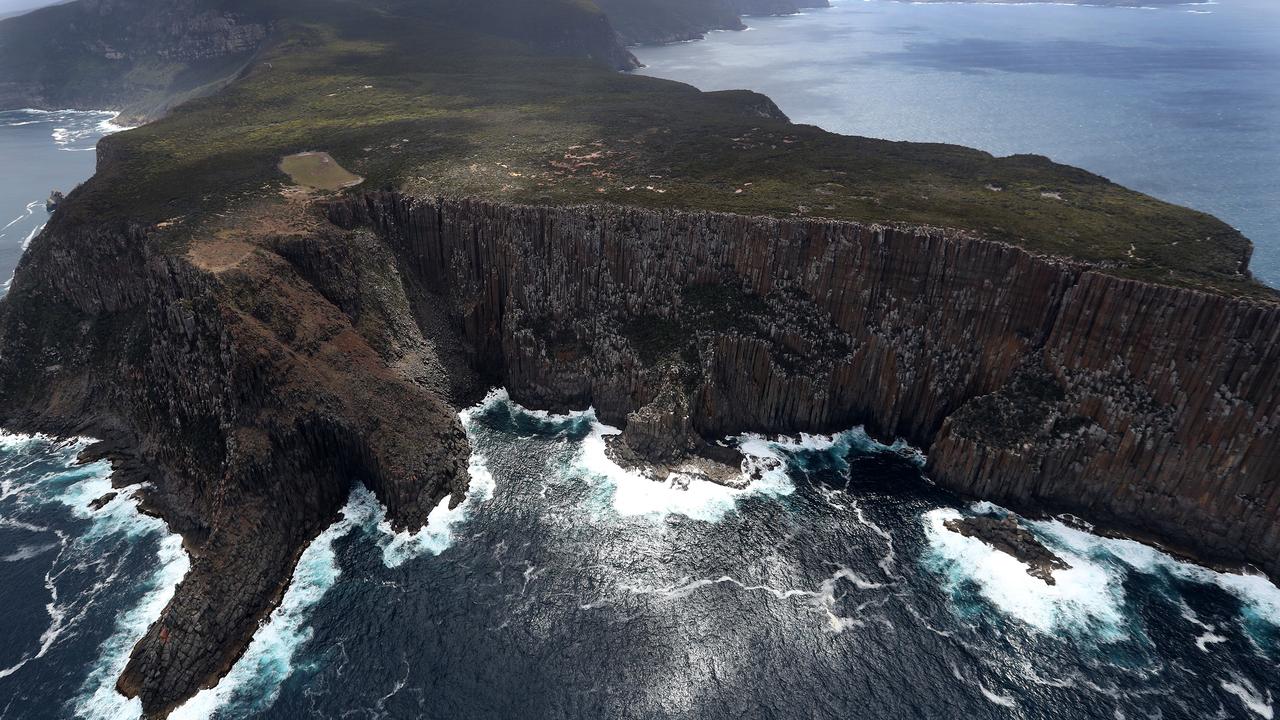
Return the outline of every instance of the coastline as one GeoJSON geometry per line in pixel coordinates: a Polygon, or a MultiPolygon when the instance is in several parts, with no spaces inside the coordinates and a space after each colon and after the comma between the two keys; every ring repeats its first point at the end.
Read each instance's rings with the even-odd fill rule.
{"type": "MultiPolygon", "coordinates": [[[[1187,81],[1169,81],[1182,66],[1142,55],[1145,39],[1131,19],[1115,38],[1083,36],[1078,26],[1107,17],[1082,13],[1123,9],[1162,11],[1161,33],[1194,33],[1203,23],[1192,18],[1219,4],[1207,0],[1170,2],[1151,7],[1108,3],[872,0],[868,3],[839,1],[828,8],[839,32],[863,32],[884,42],[858,41],[867,48],[833,57],[871,68],[849,79],[834,73],[826,78],[822,64],[800,57],[795,71],[770,82],[743,80],[744,73],[701,71],[735,58],[758,70],[765,66],[751,55],[790,63],[785,37],[810,38],[817,24],[770,24],[767,42],[705,37],[718,49],[655,56],[643,46],[635,53],[644,65],[631,73],[687,83],[708,92],[744,87],[769,95],[792,120],[838,133],[905,142],[944,143],[976,148],[1002,158],[1036,153],[1093,172],[1157,198],[1219,216],[1256,242],[1249,270],[1258,282],[1280,290],[1280,241],[1264,172],[1250,169],[1263,166],[1233,151],[1234,147],[1260,147],[1264,157],[1277,146],[1273,134],[1249,135],[1231,128],[1271,127],[1264,112],[1253,119],[1249,106],[1233,107],[1230,103],[1269,103],[1274,95],[1254,88],[1254,82],[1221,90],[1225,113],[1235,114],[1217,152],[1193,152],[1203,144],[1184,137],[1183,125],[1214,129],[1211,119],[1189,109],[1185,102],[1170,107],[1161,104],[1176,96],[1197,96],[1213,66],[1186,63],[1187,81]],[[981,91],[1016,109],[1048,103],[1030,79],[1063,85],[1063,93],[1099,72],[1110,97],[1128,98],[1113,110],[1075,119],[1070,102],[1050,113],[1022,109],[1005,122],[958,99],[981,91]],[[982,22],[995,22],[1006,31],[1025,29],[1021,13],[994,12],[1011,5],[1062,9],[1063,32],[1043,34],[1061,39],[1062,62],[1021,61],[1030,56],[1026,42],[1002,39],[984,31],[982,22]],[[1113,72],[1090,64],[1076,76],[1074,46],[1083,50],[1091,45],[1100,53],[1139,65],[1113,72]],[[1124,119],[1127,112],[1142,120],[1147,113],[1178,142],[1147,141],[1124,119]],[[940,33],[939,39],[925,43],[890,31],[911,21],[940,33]],[[947,22],[969,5],[991,10],[972,26],[961,24],[949,34],[947,22]],[[870,76],[883,67],[892,86],[918,79],[926,93],[884,90],[870,76]],[[1053,128],[1053,118],[1066,113],[1081,132],[1054,131],[1048,139],[1034,128],[1053,128]],[[1188,179],[1206,173],[1236,178],[1225,185],[1205,185],[1188,179]],[[861,28],[853,14],[883,13],[884,22],[861,28]],[[894,113],[876,108],[911,108],[911,118],[893,126],[894,113]],[[830,99],[820,106],[809,96],[819,91],[830,99]],[[863,7],[878,5],[903,7],[902,12],[863,7]],[[918,101],[925,94],[942,98],[932,104],[918,101]],[[952,87],[947,75],[954,70],[961,85],[952,87]],[[905,12],[909,7],[924,11],[936,5],[938,13],[905,12]],[[1159,87],[1147,97],[1140,85],[1159,87]],[[946,54],[951,49],[960,55],[958,61],[946,54]],[[960,10],[943,14],[943,6],[960,10]],[[1185,22],[1172,20],[1187,13],[1185,22]]],[[[1213,9],[1219,28],[1238,29],[1231,7],[1213,9]]],[[[1205,42],[1203,53],[1239,54],[1242,63],[1251,51],[1205,42]]],[[[810,51],[821,54],[839,49],[820,35],[810,51]]]]}
{"type": "MultiPolygon", "coordinates": [[[[225,92],[101,148],[102,170],[33,248],[13,298],[0,307],[7,356],[2,379],[8,413],[32,424],[119,428],[155,472],[157,510],[203,546],[165,616],[137,645],[119,686],[155,713],[171,709],[229,669],[227,658],[245,653],[263,616],[277,611],[299,571],[297,562],[348,500],[351,477],[365,479],[394,530],[418,531],[444,503],[460,503],[475,454],[456,415],[454,387],[497,380],[533,407],[588,400],[614,425],[644,410],[655,434],[672,427],[714,437],[736,427],[769,432],[846,426],[855,419],[930,447],[950,474],[937,482],[985,497],[1042,499],[1114,506],[1175,536],[1188,526],[1185,507],[1153,504],[1131,491],[1135,466],[1156,466],[1151,484],[1212,496],[1198,511],[1206,549],[1257,530],[1260,515],[1202,472],[1208,452],[1184,438],[1198,429],[1239,462],[1232,486],[1265,493],[1269,442],[1247,432],[1273,416],[1274,340],[1263,332],[1275,315],[1259,303],[1093,271],[1087,263],[935,226],[828,221],[808,212],[839,193],[858,196],[857,175],[881,184],[930,166],[938,147],[888,149],[921,153],[917,165],[859,166],[873,143],[789,125],[757,95],[697,95],[667,83],[634,83],[672,97],[668,123],[682,102],[726,134],[693,133],[671,144],[658,133],[625,138],[633,154],[609,168],[612,136],[592,124],[543,123],[536,132],[563,132],[526,157],[506,133],[476,183],[486,189],[536,170],[571,190],[535,204],[525,196],[434,195],[409,185],[420,137],[438,129],[435,116],[377,114],[414,108],[430,95],[378,78],[335,103],[372,119],[358,135],[328,128],[319,147],[387,192],[343,192],[321,199],[286,196],[272,167],[312,130],[249,116],[251,144],[219,105],[286,88],[280,60],[242,78],[249,93],[225,92]],[[684,142],[701,143],[736,176],[768,166],[796,183],[756,194],[714,176],[631,196],[602,194],[611,170],[661,180],[684,142]],[[1129,390],[1196,400],[1163,412],[1129,390]],[[204,216],[186,213],[210,197],[229,203],[204,216]],[[1234,374],[1235,363],[1252,358],[1262,379],[1234,374]],[[663,364],[690,369],[689,379],[658,377],[663,364]],[[668,192],[693,207],[644,203],[668,192]],[[807,154],[773,165],[800,138],[807,154]],[[763,202],[789,191],[795,199],[771,212],[763,202]],[[833,157],[847,164],[841,175],[820,174],[833,157]],[[1094,366],[1113,349],[1124,368],[1094,366]],[[1113,464],[1120,446],[1138,461],[1113,464]],[[173,142],[192,154],[174,164],[173,142]],[[1129,333],[1129,320],[1160,343],[1129,333]],[[754,125],[773,135],[744,140],[754,125]],[[171,230],[177,217],[199,217],[171,230]]],[[[1039,162],[990,164],[977,152],[951,149],[973,178],[986,167],[1024,182],[997,197],[1077,220],[1080,232],[1113,225],[1063,206],[1052,182],[1207,230],[1225,257],[1244,241],[1212,218],[1146,200],[1087,173],[1039,162]]],[[[992,195],[967,180],[957,195],[982,212],[992,195]]],[[[941,203],[929,193],[900,206],[933,219],[941,203]]],[[[476,106],[498,120],[513,100],[502,94],[476,106]]],[[[1149,216],[1137,211],[1111,233],[1123,238],[1149,216]]],[[[304,122],[284,101],[254,106],[304,122]]],[[[610,109],[650,120],[651,103],[610,109]]],[[[582,64],[584,76],[615,84],[619,77],[582,64]]],[[[1237,546],[1249,558],[1266,551],[1265,538],[1237,546]]],[[[432,145],[429,160],[455,157],[432,145]]],[[[313,69],[306,54],[288,61],[313,69]]]]}

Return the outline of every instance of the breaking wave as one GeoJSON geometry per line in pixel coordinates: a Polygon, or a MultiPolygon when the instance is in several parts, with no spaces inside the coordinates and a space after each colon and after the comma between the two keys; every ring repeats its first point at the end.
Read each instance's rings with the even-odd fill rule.
{"type": "Polygon", "coordinates": [[[14,553],[5,560],[16,562],[42,557],[55,551],[44,577],[49,625],[39,637],[38,646],[27,651],[17,663],[0,671],[0,678],[14,675],[68,643],[77,641],[84,627],[92,624],[98,612],[125,588],[138,599],[120,610],[109,635],[100,645],[77,694],[69,702],[77,716],[88,718],[138,718],[141,707],[115,692],[115,682],[133,646],[159,614],[190,565],[178,536],[170,534],[162,521],[139,512],[136,494],[140,486],[112,489],[108,462],[76,465],[76,457],[90,441],[85,439],[60,442],[44,436],[0,432],[0,509],[4,526],[53,536],[57,541],[14,553]],[[133,577],[129,556],[135,550],[146,552],[154,551],[149,573],[133,577]],[[59,527],[62,518],[78,524],[76,533],[59,527]],[[91,503],[114,492],[115,496],[95,509],[91,503]]]}
{"type": "Polygon", "coordinates": [[[202,691],[173,712],[170,717],[176,720],[204,720],[215,717],[238,717],[268,708],[275,702],[281,684],[292,673],[297,652],[313,635],[309,622],[311,611],[337,581],[341,573],[333,544],[354,529],[370,524],[379,507],[370,492],[361,486],[353,490],[340,519],[320,534],[303,552],[294,571],[292,581],[280,603],[255,633],[250,645],[228,674],[213,687],[202,691]]]}
{"type": "MultiPolygon", "coordinates": [[[[1021,520],[1036,537],[1071,566],[1069,570],[1054,571],[1055,586],[1028,575],[1025,564],[978,539],[960,535],[943,527],[946,520],[963,516],[960,511],[942,507],[928,512],[922,518],[929,543],[924,565],[942,576],[961,610],[970,606],[973,588],[989,605],[1043,633],[1068,632],[1109,643],[1131,637],[1142,628],[1129,614],[1125,585],[1131,574],[1141,574],[1156,580],[1168,578],[1219,588],[1240,601],[1239,623],[1261,651],[1280,627],[1280,589],[1262,575],[1220,572],[1175,558],[1158,549],[1133,540],[1100,536],[1071,526],[1059,520],[1021,520]]],[[[1187,607],[1183,613],[1207,630],[1195,642],[1206,653],[1209,645],[1227,640],[1212,627],[1198,622],[1187,607]]],[[[969,511],[976,514],[1010,514],[1002,508],[986,502],[973,504],[969,511]]]]}

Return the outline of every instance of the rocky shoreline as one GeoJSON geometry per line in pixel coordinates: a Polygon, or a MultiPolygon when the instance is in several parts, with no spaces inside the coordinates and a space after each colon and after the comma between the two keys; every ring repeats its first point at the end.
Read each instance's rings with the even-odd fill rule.
{"type": "Polygon", "coordinates": [[[59,212],[25,258],[3,307],[0,376],[8,427],[111,437],[96,453],[150,474],[145,506],[182,534],[194,562],[169,607],[136,648],[119,686],[159,717],[227,671],[282,593],[299,552],[334,518],[355,479],[374,490],[395,528],[417,530],[440,498],[465,494],[469,450],[455,411],[462,399],[498,384],[528,407],[596,407],[602,421],[624,428],[610,452],[621,460],[713,478],[737,476],[739,463],[712,440],[740,432],[828,432],[863,424],[877,437],[903,437],[927,452],[929,476],[944,487],[1009,505],[1081,514],[1194,549],[1204,557],[1253,562],[1276,575],[1275,433],[1280,417],[1280,308],[1108,277],[1083,267],[953,231],[611,207],[534,207],[376,192],[247,208],[235,218],[237,228],[270,227],[271,232],[209,237],[181,256],[170,256],[155,229],[78,226],[59,212]]]}
{"type": "MultiPolygon", "coordinates": [[[[1248,242],[1225,226],[1119,190],[1097,177],[1032,158],[991,163],[964,148],[918,148],[786,128],[767,99],[696,91],[612,72],[632,63],[604,16],[575,2],[545,6],[566,16],[564,28],[520,2],[507,13],[482,14],[480,28],[521,55],[470,59],[511,70],[556,55],[536,82],[554,83],[575,113],[539,106],[533,134],[511,141],[540,92],[475,98],[479,112],[446,113],[463,87],[478,84],[468,72],[414,86],[403,53],[421,45],[409,18],[355,15],[405,43],[361,66],[386,75],[357,88],[335,88],[329,111],[381,119],[353,137],[343,122],[296,129],[292,88],[320,62],[350,62],[353,48],[379,44],[324,36],[352,28],[345,13],[294,39],[321,54],[275,55],[242,79],[252,100],[237,110],[284,107],[286,115],[225,128],[231,112],[200,115],[233,92],[188,105],[169,119],[101,143],[98,176],[66,197],[24,256],[0,311],[0,424],[15,430],[104,438],[83,459],[110,459],[120,480],[146,479],[143,507],[180,533],[193,562],[167,608],[137,644],[117,686],[160,718],[230,669],[282,595],[302,550],[333,521],[357,481],[373,490],[394,530],[418,531],[441,500],[459,503],[467,492],[469,448],[456,410],[489,387],[501,386],[528,408],[595,407],[602,421],[621,428],[610,455],[657,476],[738,477],[742,462],[716,439],[738,433],[832,432],[863,424],[874,437],[905,439],[928,453],[927,472],[940,486],[1007,505],[1073,513],[1226,562],[1249,562],[1280,576],[1280,306],[1271,298],[1205,292],[1121,276],[1114,264],[1066,258],[966,231],[908,223],[868,223],[807,216],[814,196],[932,219],[913,182],[950,183],[951,218],[1013,226],[1033,204],[992,216],[980,173],[1006,172],[1024,184],[1070,182],[1092,208],[1025,231],[1112,228],[1125,242],[1166,219],[1220,243],[1226,263],[1232,288],[1247,284],[1248,242]],[[282,157],[314,148],[320,137],[344,145],[327,147],[366,182],[331,196],[295,191],[275,169],[282,157]],[[587,188],[533,204],[435,191],[432,180],[508,188],[536,172],[544,190],[587,188]],[[612,150],[580,107],[626,100],[613,107],[630,125],[612,150]],[[609,181],[640,176],[626,205],[603,202],[609,181]],[[679,101],[693,120],[674,129],[654,104],[679,101]],[[742,167],[790,179],[764,191],[739,176],[742,167]],[[519,143],[552,151],[509,162],[519,143]],[[676,172],[684,185],[643,187],[676,172]],[[691,147],[713,170],[685,165],[691,147]],[[799,201],[761,210],[788,191],[799,201]],[[423,113],[420,90],[442,101],[423,113]],[[911,179],[879,194],[897,171],[911,179]],[[1112,224],[1131,208],[1142,222],[1112,224]],[[732,179],[717,174],[723,162],[736,164],[732,179]],[[438,124],[413,124],[440,109],[438,124]],[[583,101],[581,85],[603,88],[583,101]]],[[[209,11],[181,33],[179,61],[216,60],[237,72],[273,24],[209,11]]],[[[1053,568],[1016,528],[959,526],[1053,568]]],[[[40,16],[103,12],[111,3],[83,1],[40,16]]],[[[46,91],[8,84],[5,98],[46,91]]],[[[116,11],[146,11],[136,0],[121,0],[116,11]]],[[[364,12],[338,2],[323,12],[364,12]]],[[[210,71],[209,93],[228,78],[210,71]]]]}

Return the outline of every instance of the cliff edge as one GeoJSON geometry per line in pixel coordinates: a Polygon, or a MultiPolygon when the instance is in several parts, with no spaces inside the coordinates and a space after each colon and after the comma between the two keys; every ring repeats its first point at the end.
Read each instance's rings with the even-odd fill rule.
{"type": "Polygon", "coordinates": [[[97,175],[67,197],[25,255],[0,310],[0,417],[7,428],[100,437],[90,454],[113,460],[119,482],[148,480],[144,506],[182,534],[193,564],[168,606],[135,648],[117,687],[159,718],[227,672],[282,594],[301,550],[335,517],[355,481],[373,489],[396,529],[418,530],[438,502],[458,502],[466,492],[468,447],[455,410],[497,383],[527,405],[596,408],[641,455],[665,457],[732,432],[827,431],[864,423],[875,435],[904,437],[928,451],[930,476],[944,486],[1025,508],[1072,511],[1226,563],[1252,563],[1277,576],[1280,553],[1280,304],[1247,273],[1251,244],[1224,223],[1033,155],[998,158],[971,149],[844,137],[790,123],[766,97],[744,91],[707,93],[676,83],[616,73],[626,56],[607,18],[592,4],[555,0],[480,3],[312,0],[263,4],[272,17],[262,43],[219,91],[173,108],[159,121],[102,140],[97,175]],[[329,193],[281,172],[285,156],[328,157],[361,183],[329,193]]]}

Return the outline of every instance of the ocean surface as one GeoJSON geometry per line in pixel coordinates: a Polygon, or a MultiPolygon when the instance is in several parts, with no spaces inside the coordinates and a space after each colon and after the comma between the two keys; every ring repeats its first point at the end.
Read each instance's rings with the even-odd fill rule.
{"type": "Polygon", "coordinates": [[[78,111],[0,110],[0,294],[7,292],[13,272],[22,253],[48,219],[45,202],[53,189],[68,193],[78,184],[93,174],[96,160],[94,151],[98,139],[103,135],[123,129],[111,122],[117,113],[106,111],[78,111]]]}
{"type": "MultiPolygon", "coordinates": [[[[393,536],[373,495],[357,485],[340,519],[305,550],[291,588],[227,677],[174,712],[173,718],[904,718],[1274,718],[1280,691],[1280,589],[1260,577],[1206,571],[1131,541],[1102,538],[1061,520],[1023,521],[1071,566],[1047,586],[1006,555],[942,527],[948,517],[1006,512],[993,504],[962,502],[924,479],[919,454],[905,445],[879,445],[857,429],[831,436],[737,437],[751,465],[782,461],[740,491],[693,480],[686,490],[637,476],[614,465],[604,452],[608,429],[590,411],[559,416],[522,409],[497,390],[461,416],[473,448],[472,493],[457,509],[437,508],[427,531],[393,536]]],[[[129,489],[98,511],[88,505],[107,491],[106,465],[71,466],[78,445],[7,434],[0,442],[0,653],[0,718],[136,718],[138,708],[112,692],[113,678],[188,566],[179,542],[158,521],[138,514],[129,489]]]]}
{"type": "MultiPolygon", "coordinates": [[[[1049,587],[1010,558],[942,527],[948,517],[1007,512],[994,505],[962,501],[930,484],[912,447],[876,444],[857,429],[831,436],[736,438],[753,463],[781,462],[742,491],[693,481],[686,489],[623,472],[603,452],[609,432],[589,411],[559,416],[522,409],[498,391],[461,415],[473,447],[471,496],[455,510],[439,507],[423,533],[392,535],[372,494],[356,485],[341,519],[308,546],[286,595],[228,676],[172,714],[176,720],[260,718],[1072,718],[1274,718],[1280,698],[1280,589],[1260,577],[1212,572],[1136,543],[1093,535],[1077,520],[1024,520],[1028,528],[1072,565],[1049,587]]],[[[1260,275],[1275,217],[1275,153],[1264,137],[1276,127],[1275,87],[1255,85],[1263,21],[1248,22],[1245,1],[1160,11],[880,3],[872,0],[793,18],[752,20],[753,32],[714,35],[706,42],[640,51],[651,70],[712,87],[748,86],[770,93],[794,118],[851,133],[963,142],[1002,152],[1038,150],[1172,199],[1215,211],[1243,227],[1257,217],[1260,275]],[[1238,37],[1230,44],[1211,24],[1200,34],[1180,24],[1233,19],[1238,37]],[[1173,183],[1163,189],[1126,178],[1103,163],[1173,183]],[[1021,44],[1043,36],[1067,38],[1043,54],[1021,44]],[[1159,138],[1169,123],[1186,129],[1182,145],[1159,138]],[[1058,96],[1068,86],[1081,98],[1091,85],[1103,101],[1058,96]],[[1208,203],[1215,198],[1242,211],[1236,216],[1208,203]],[[1075,52],[1073,42],[1093,42],[1096,53],[1075,52]],[[750,63],[736,81],[727,62],[750,63]],[[1221,113],[1191,99],[1221,100],[1221,113]],[[1165,54],[1134,50],[1164,42],[1165,54]],[[949,70],[959,53],[972,67],[949,70]]],[[[113,691],[131,647],[155,619],[190,565],[178,538],[137,510],[136,488],[124,488],[97,510],[91,505],[111,491],[106,463],[74,464],[85,442],[0,434],[0,720],[81,718],[135,720],[140,708],[113,691]]],[[[113,127],[110,112],[1,112],[0,273],[8,279],[22,249],[46,219],[43,201],[52,187],[66,191],[92,173],[94,142],[113,127]]]]}
{"type": "Polygon", "coordinates": [[[712,32],[705,41],[635,49],[646,74],[682,81],[706,90],[745,88],[767,93],[794,120],[841,133],[900,140],[957,143],[1000,154],[1035,153],[1089,170],[1162,199],[1213,213],[1255,241],[1254,275],[1280,288],[1280,3],[1275,0],[1231,0],[1143,9],[1050,4],[916,3],[881,0],[832,0],[834,7],[797,16],[750,18],[748,32],[712,32]]]}

